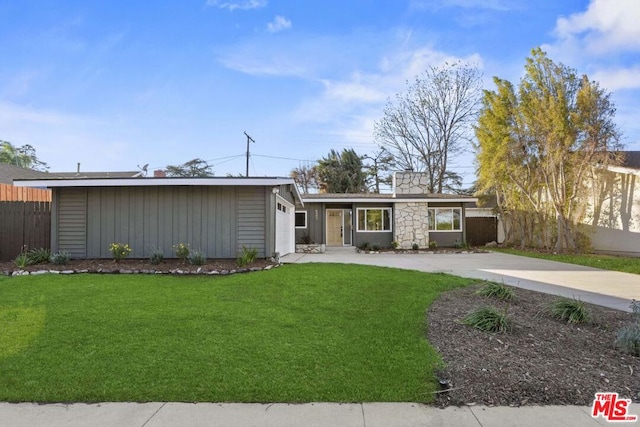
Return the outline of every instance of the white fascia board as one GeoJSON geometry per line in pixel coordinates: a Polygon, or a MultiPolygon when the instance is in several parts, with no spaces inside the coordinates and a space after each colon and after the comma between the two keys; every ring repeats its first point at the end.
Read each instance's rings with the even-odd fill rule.
{"type": "Polygon", "coordinates": [[[605,168],[612,172],[618,173],[625,174],[640,176],[640,170],[625,167],[617,166],[608,166],[605,168]]]}
{"type": "Polygon", "coordinates": [[[367,203],[371,204],[378,203],[400,203],[425,202],[429,203],[444,202],[460,203],[473,202],[477,202],[479,198],[450,199],[428,198],[422,199],[412,198],[406,199],[389,197],[391,198],[366,198],[360,199],[356,198],[346,199],[341,198],[311,199],[302,199],[304,203],[367,203]]]}
{"type": "Polygon", "coordinates": [[[41,180],[14,180],[14,186],[23,187],[46,187],[50,188],[63,187],[128,187],[151,186],[277,186],[282,185],[295,184],[292,178],[124,178],[122,179],[63,179],[41,180]]]}

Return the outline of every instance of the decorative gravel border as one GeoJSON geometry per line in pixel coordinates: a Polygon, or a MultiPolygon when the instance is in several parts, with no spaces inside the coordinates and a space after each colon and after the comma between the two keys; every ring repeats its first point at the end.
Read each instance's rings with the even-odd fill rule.
{"type": "Polygon", "coordinates": [[[2,275],[14,277],[21,276],[51,274],[61,274],[65,275],[74,274],[154,274],[177,275],[228,275],[261,271],[267,271],[278,267],[283,264],[271,264],[264,267],[241,268],[228,270],[203,270],[201,266],[195,270],[177,268],[166,271],[151,269],[124,269],[114,268],[84,269],[78,270],[74,269],[62,270],[44,270],[28,271],[24,270],[2,271],[2,275]]]}
{"type": "Polygon", "coordinates": [[[402,255],[403,254],[431,254],[435,255],[442,254],[481,254],[492,253],[488,250],[478,249],[457,249],[431,250],[392,250],[382,251],[364,250],[357,248],[357,253],[362,254],[381,254],[379,253],[389,254],[393,253],[402,255]]]}

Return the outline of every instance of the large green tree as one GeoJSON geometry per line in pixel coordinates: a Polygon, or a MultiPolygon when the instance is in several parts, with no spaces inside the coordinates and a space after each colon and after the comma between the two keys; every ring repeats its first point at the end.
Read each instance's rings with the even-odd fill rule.
{"type": "Polygon", "coordinates": [[[35,148],[32,146],[27,144],[20,147],[16,146],[9,142],[0,140],[0,163],[10,164],[24,168],[43,171],[47,171],[48,167],[46,163],[39,160],[36,154],[35,148]]]}
{"type": "Polygon", "coordinates": [[[494,77],[496,91],[485,91],[476,131],[477,141],[478,184],[480,191],[494,193],[498,196],[499,208],[510,224],[508,237],[513,243],[554,248],[558,251],[579,249],[583,240],[578,225],[586,208],[588,190],[594,172],[616,159],[613,153],[621,149],[620,134],[614,122],[615,107],[608,92],[586,76],[579,77],[574,69],[554,62],[537,47],[526,61],[525,74],[516,90],[510,82],[494,77]]]}
{"type": "Polygon", "coordinates": [[[327,156],[319,160],[317,167],[319,182],[320,180],[321,191],[328,193],[358,193],[367,191],[367,174],[363,167],[362,158],[352,149],[345,149],[341,152],[332,149],[327,156]]]}
{"type": "Polygon", "coordinates": [[[472,127],[476,120],[481,94],[481,74],[475,66],[462,63],[452,63],[439,68],[431,67],[409,84],[405,92],[397,95],[394,100],[389,100],[385,108],[383,118],[375,123],[375,138],[378,145],[392,157],[396,166],[401,169],[409,169],[426,173],[429,179],[427,190],[432,193],[441,193],[445,191],[453,191],[461,185],[461,177],[449,169],[455,156],[469,147],[473,131],[472,127]]]}

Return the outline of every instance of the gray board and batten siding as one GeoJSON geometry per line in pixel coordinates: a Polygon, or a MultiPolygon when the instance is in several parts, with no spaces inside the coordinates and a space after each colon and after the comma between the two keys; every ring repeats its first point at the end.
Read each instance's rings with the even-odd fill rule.
{"type": "Polygon", "coordinates": [[[52,227],[52,251],[66,250],[75,258],[111,258],[109,247],[111,243],[127,243],[132,249],[131,258],[147,258],[154,247],[163,251],[165,257],[175,257],[171,246],[186,242],[191,248],[201,250],[210,258],[235,258],[244,245],[248,248],[258,248],[260,258],[272,255],[266,251],[272,244],[267,236],[267,210],[271,205],[271,187],[263,186],[113,186],[115,187],[54,188],[52,227]]]}

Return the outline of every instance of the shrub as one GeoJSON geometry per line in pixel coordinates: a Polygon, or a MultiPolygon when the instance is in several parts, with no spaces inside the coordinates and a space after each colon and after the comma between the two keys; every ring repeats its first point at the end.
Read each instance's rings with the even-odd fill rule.
{"type": "Polygon", "coordinates": [[[456,240],[454,244],[454,248],[459,249],[467,249],[469,248],[469,244],[465,241],[461,241],[461,242],[456,240]]]}
{"type": "Polygon", "coordinates": [[[615,342],[618,347],[635,356],[640,356],[640,302],[632,299],[631,307],[634,319],[632,323],[624,326],[618,330],[615,342]]]}
{"type": "Polygon", "coordinates": [[[55,253],[50,256],[50,262],[57,265],[65,265],[69,262],[70,258],[70,254],[64,250],[59,252],[55,253]]]}
{"type": "Polygon", "coordinates": [[[399,242],[395,241],[393,241],[391,242],[391,246],[394,250],[398,249],[399,245],[399,242]]]}
{"type": "Polygon", "coordinates": [[[433,240],[432,240],[430,241],[429,242],[429,246],[428,244],[429,249],[436,250],[438,246],[437,241],[433,240]]]}
{"type": "Polygon", "coordinates": [[[255,261],[258,255],[258,248],[246,248],[243,244],[241,253],[237,256],[237,265],[240,267],[244,267],[250,264],[255,261]]]}
{"type": "Polygon", "coordinates": [[[304,234],[304,235],[300,237],[299,242],[301,244],[311,244],[312,242],[312,241],[309,234],[307,233],[304,234]]]}
{"type": "Polygon", "coordinates": [[[188,260],[190,264],[198,266],[204,265],[206,261],[206,257],[205,253],[199,250],[192,250],[188,256],[188,260]]]}
{"type": "Polygon", "coordinates": [[[28,254],[24,252],[18,255],[17,255],[13,262],[16,266],[20,268],[24,268],[30,265],[31,265],[30,260],[28,256],[28,254]]]}
{"type": "Polygon", "coordinates": [[[576,324],[589,322],[590,318],[589,314],[583,302],[577,299],[557,298],[551,305],[549,309],[550,313],[554,318],[576,324]]]}
{"type": "Polygon", "coordinates": [[[116,243],[112,243],[109,248],[110,253],[111,252],[113,259],[117,262],[128,257],[132,250],[128,244],[116,243]]]}
{"type": "Polygon", "coordinates": [[[190,252],[189,245],[183,243],[179,243],[179,244],[172,246],[172,248],[177,258],[178,258],[183,262],[187,260],[190,252]]]}
{"type": "Polygon", "coordinates": [[[492,282],[486,282],[484,286],[477,291],[476,294],[488,297],[493,297],[505,301],[510,301],[515,299],[515,294],[514,290],[508,287],[503,284],[492,282]]]}
{"type": "Polygon", "coordinates": [[[359,249],[363,251],[366,251],[370,249],[370,246],[368,242],[364,242],[358,246],[358,250],[359,249]]]}
{"type": "Polygon", "coordinates": [[[463,323],[481,330],[485,332],[509,332],[512,328],[512,323],[507,314],[508,305],[502,312],[494,307],[483,307],[469,314],[463,319],[463,323]]]}
{"type": "Polygon", "coordinates": [[[419,245],[417,243],[413,243],[412,245],[412,249],[415,251],[419,250],[419,245]]]}
{"type": "Polygon", "coordinates": [[[47,263],[51,255],[50,249],[41,248],[33,249],[26,253],[30,264],[34,264],[47,263]]]}
{"type": "Polygon", "coordinates": [[[379,251],[380,249],[380,245],[374,243],[374,244],[371,245],[371,250],[375,251],[379,251]]]}
{"type": "Polygon", "coordinates": [[[154,246],[151,248],[150,257],[150,263],[154,265],[158,265],[164,261],[164,256],[163,251],[159,248],[158,248],[154,246]]]}

